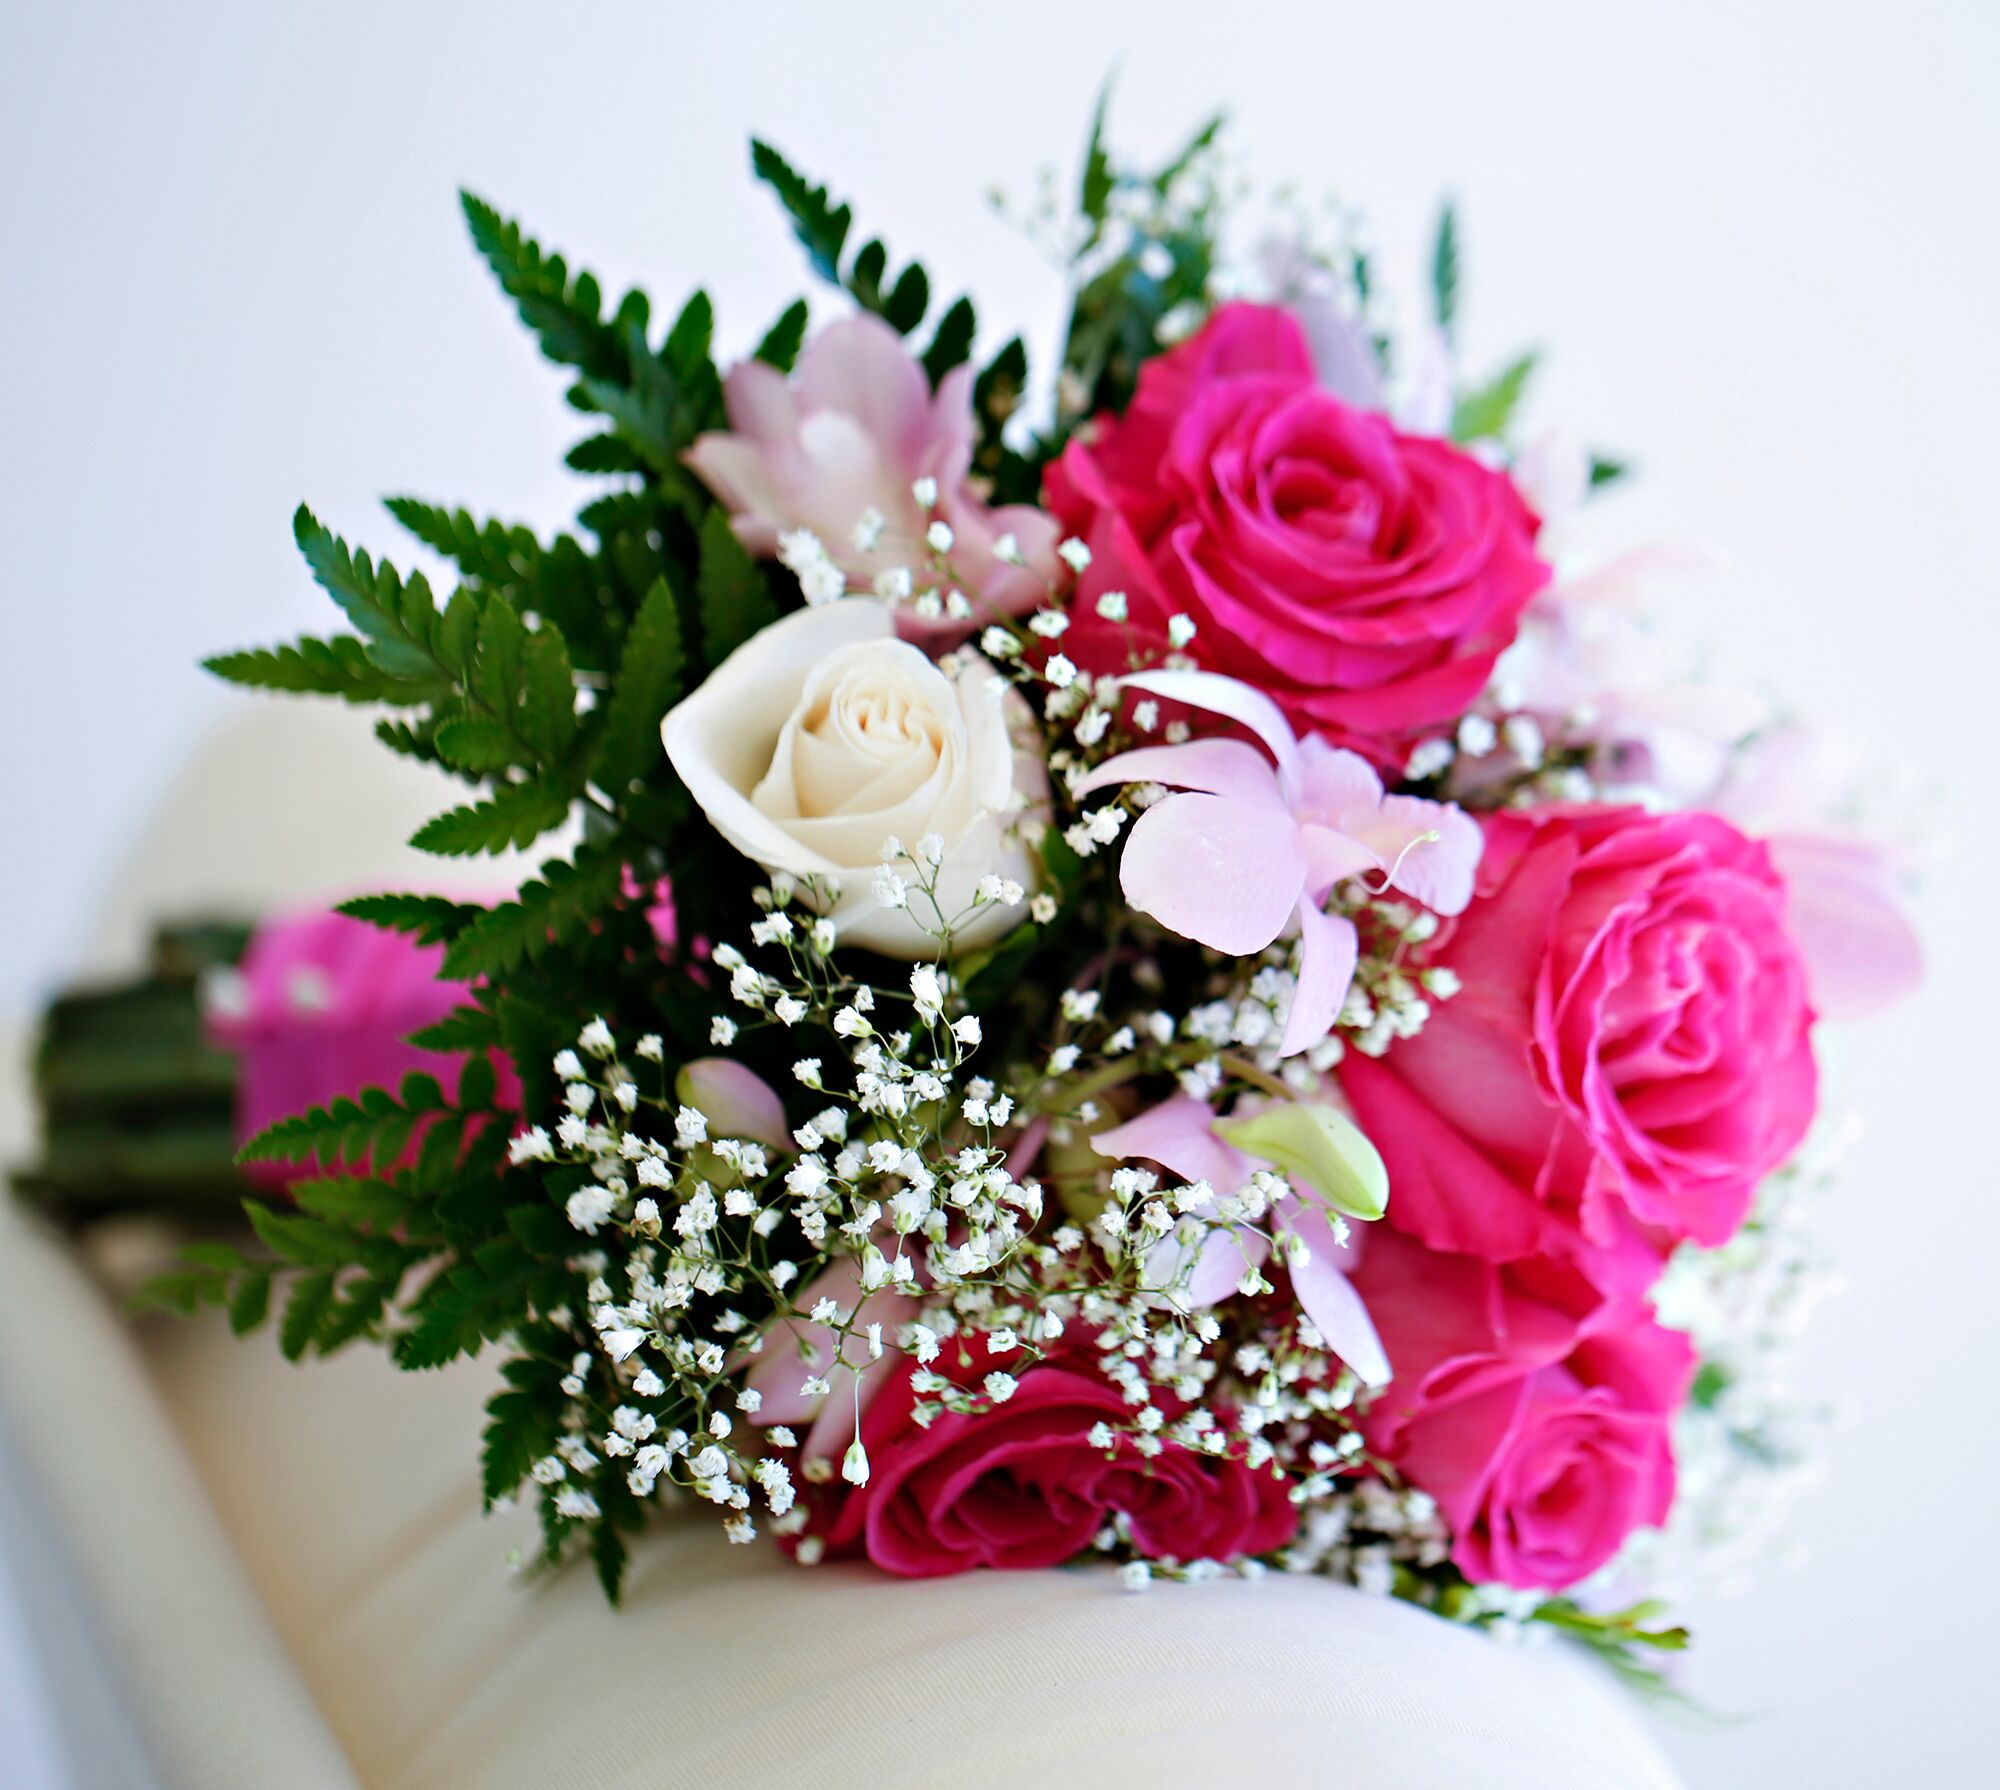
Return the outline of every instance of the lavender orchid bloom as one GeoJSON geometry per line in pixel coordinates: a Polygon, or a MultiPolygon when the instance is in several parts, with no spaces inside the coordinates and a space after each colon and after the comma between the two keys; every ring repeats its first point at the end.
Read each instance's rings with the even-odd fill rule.
{"type": "MultiPolygon", "coordinates": [[[[1369,1387],[1384,1385],[1391,1369],[1366,1308],[1347,1277],[1354,1258],[1342,1224],[1338,1229],[1324,1206],[1293,1191],[1282,1195],[1270,1209],[1274,1231],[1297,1241],[1287,1256],[1292,1287],[1300,1305],[1337,1356],[1369,1387]]],[[[1092,1139],[1093,1150],[1112,1159],[1144,1158],[1191,1183],[1206,1183],[1218,1196],[1195,1215],[1214,1221],[1221,1201],[1242,1191],[1267,1161],[1227,1141],[1217,1130],[1216,1116],[1206,1104],[1183,1093],[1092,1139]]],[[[1248,1230],[1209,1230],[1187,1275],[1185,1294],[1192,1306],[1207,1307],[1233,1295],[1246,1274],[1267,1260],[1271,1245],[1267,1237],[1248,1230]]],[[[1187,1266],[1184,1246],[1171,1235],[1155,1246],[1148,1277],[1163,1285],[1174,1283],[1187,1266]]]]}
{"type": "Polygon", "coordinates": [[[1253,733],[1271,756],[1238,739],[1210,738],[1118,754],[1079,782],[1077,795],[1122,784],[1157,782],[1176,790],[1138,818],[1125,845],[1120,878],[1130,904],[1182,936],[1237,957],[1262,952],[1295,924],[1299,938],[1296,988],[1279,1049],[1284,1057],[1308,1049],[1330,1031],[1352,981],[1359,943],[1352,921],[1324,910],[1328,893],[1345,878],[1368,873],[1442,915],[1460,913],[1470,900],[1483,841],[1478,825],[1455,806],[1384,793],[1379,777],[1360,755],[1313,738],[1298,741],[1280,710],[1267,697],[1232,678],[1201,671],[1158,671],[1122,678],[1121,686],[1222,716],[1253,733]]]}

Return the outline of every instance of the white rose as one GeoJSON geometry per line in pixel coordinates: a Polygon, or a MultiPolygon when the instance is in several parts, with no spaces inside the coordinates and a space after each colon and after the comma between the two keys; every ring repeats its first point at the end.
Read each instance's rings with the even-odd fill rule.
{"type": "Polygon", "coordinates": [[[875,893],[884,842],[894,836],[911,850],[928,834],[945,841],[936,899],[960,949],[992,941],[1021,921],[1026,904],[971,904],[980,879],[991,874],[1032,888],[1035,862],[1020,829],[1028,810],[1047,799],[1047,774],[1034,750],[1031,714],[1017,692],[996,692],[994,668],[968,651],[957,655],[962,668],[950,678],[919,649],[897,638],[890,609],[879,601],[848,599],[792,614],[748,640],[666,717],[661,734],[671,764],[714,826],[734,847],[770,871],[816,878],[834,893],[826,910],[844,941],[905,959],[932,955],[937,918],[908,863],[897,867],[910,886],[910,908],[888,907],[875,893]]]}

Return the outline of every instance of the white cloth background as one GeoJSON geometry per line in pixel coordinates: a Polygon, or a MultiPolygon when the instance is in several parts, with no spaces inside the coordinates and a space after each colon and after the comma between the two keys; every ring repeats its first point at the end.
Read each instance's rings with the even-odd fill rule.
{"type": "MultiPolygon", "coordinates": [[[[7,332],[0,459],[0,611],[7,623],[0,748],[10,861],[0,888],[0,1001],[16,1017],[85,955],[102,898],[134,895],[128,852],[171,779],[233,701],[187,668],[200,653],[328,623],[290,549],[286,518],[299,497],[378,546],[394,542],[374,495],[407,489],[552,527],[575,496],[555,462],[575,423],[460,238],[450,189],[470,183],[615,281],[643,278],[664,305],[699,278],[744,346],[804,281],[793,245],[745,171],[744,135],[760,129],[858,203],[861,224],[982,298],[988,333],[1027,316],[1044,351],[1058,321],[1053,283],[1012,231],[970,204],[992,179],[1027,194],[1037,162],[1068,157],[1101,70],[1121,59],[1123,140],[1155,150],[1217,98],[1234,106],[1254,166],[1368,205],[1388,275],[1410,293],[1437,191],[1455,186],[1465,215],[1468,355],[1483,367],[1530,339],[1553,351],[1530,406],[1639,461],[1642,479],[1601,511],[1605,544],[1694,532],[1731,550],[1735,569],[1687,601],[1688,633],[1723,632],[1721,666],[1781,685],[1915,787],[1964,846],[1925,904],[1933,986],[1847,1050],[1841,1086],[1873,1124],[1823,1222],[1853,1289],[1818,1322],[1799,1392],[1862,1414],[1828,1443],[1828,1484],[1799,1514],[1805,1569],[1770,1573],[1740,1602],[1697,1601],[1696,1691],[1747,1722],[1669,1732],[1672,1752],[1702,1785],[1980,1781],[1999,1739],[1982,1586],[2000,1567],[1981,1501],[2000,1464],[1980,1393],[1992,1352],[1990,1265],[2000,1250],[1987,1127],[1996,972],[1986,897],[2000,867],[1989,787],[1992,667],[2000,661],[1991,433],[2000,387],[1991,198],[1999,151],[2000,15],[1979,0],[1831,7],[1804,0],[1691,0],[1673,9],[1438,0],[1429,6],[1131,3],[686,9],[629,1],[287,7],[80,0],[0,14],[0,324],[7,332]]],[[[304,774],[268,799],[311,807],[331,796],[304,774]]]]}

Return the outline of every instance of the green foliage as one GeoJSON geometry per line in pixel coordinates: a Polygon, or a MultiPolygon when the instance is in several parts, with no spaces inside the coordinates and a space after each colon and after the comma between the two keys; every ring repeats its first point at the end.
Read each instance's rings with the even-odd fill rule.
{"type": "MultiPolygon", "coordinates": [[[[883,318],[901,334],[908,335],[922,323],[930,303],[930,278],[921,263],[909,263],[891,278],[888,250],[881,238],[870,239],[842,265],[853,221],[851,206],[833,201],[826,187],[812,185],[770,143],[752,140],[752,173],[771,188],[785,211],[814,271],[826,282],[842,287],[862,308],[883,318]]],[[[948,311],[924,359],[934,383],[966,358],[974,331],[971,302],[962,296],[948,311]]]]}
{"type": "Polygon", "coordinates": [[[1456,206],[1448,199],[1441,208],[1431,260],[1431,283],[1434,318],[1441,333],[1450,341],[1454,333],[1458,304],[1460,269],[1456,206]]]}
{"type": "Polygon", "coordinates": [[[225,680],[248,687],[288,693],[332,695],[354,703],[424,703],[440,692],[443,686],[393,675],[372,663],[364,642],[349,635],[328,639],[306,637],[274,649],[254,649],[213,656],[203,661],[204,668],[225,680]]]}
{"type": "Polygon", "coordinates": [[[620,792],[646,777],[660,759],[660,720],[681,692],[687,656],[681,635],[679,609],[672,590],[663,577],[655,581],[631,627],[597,747],[596,776],[606,790],[620,792]]]}
{"type": "Polygon", "coordinates": [[[809,308],[806,301],[802,298],[793,302],[773,325],[760,342],[754,353],[755,359],[782,372],[791,372],[802,346],[809,318],[809,308]]]}
{"type": "Polygon", "coordinates": [[[587,377],[614,379],[622,376],[625,350],[622,328],[636,325],[643,333],[648,313],[643,294],[629,292],[611,323],[602,318],[602,295],[596,278],[581,269],[572,277],[562,256],[545,252],[516,225],[472,193],[460,193],[461,205],[475,246],[550,360],[576,369],[587,377]]]}
{"type": "Polygon", "coordinates": [[[755,633],[777,619],[779,612],[763,570],[747,553],[721,509],[710,510],[701,529],[698,593],[702,634],[710,664],[719,664],[755,633]]]}
{"type": "Polygon", "coordinates": [[[947,374],[968,360],[976,331],[976,315],[968,298],[960,297],[940,320],[931,343],[922,357],[922,364],[933,386],[939,385],[947,374]]]}
{"type": "Polygon", "coordinates": [[[601,848],[581,847],[572,863],[555,859],[543,865],[540,876],[524,883],[514,899],[479,913],[455,934],[448,946],[442,973],[453,979],[503,977],[524,961],[574,941],[619,890],[619,856],[601,848]]]}
{"type": "Polygon", "coordinates": [[[338,905],[339,912],[388,930],[403,933],[426,945],[447,942],[471,919],[482,911],[477,905],[462,903],[439,895],[383,893],[353,897],[338,905]]]}
{"type": "Polygon", "coordinates": [[[1215,141],[1225,120],[1220,114],[1206,121],[1162,167],[1148,174],[1122,168],[1111,158],[1103,140],[1109,88],[1100,98],[1085,151],[1078,199],[1084,225],[1077,264],[1086,271],[1075,291],[1063,354],[1066,379],[1059,405],[1059,430],[1099,411],[1123,409],[1135,387],[1140,366],[1163,348],[1162,325],[1169,316],[1188,306],[1205,306],[1216,256],[1217,209],[1211,196],[1180,194],[1180,184],[1215,141]],[[1123,192],[1137,202],[1118,211],[1127,228],[1120,238],[1115,256],[1102,253],[1115,198],[1123,192]]]}
{"type": "Polygon", "coordinates": [[[1504,437],[1529,379],[1539,361],[1538,353],[1531,351],[1518,357],[1490,382],[1458,396],[1451,424],[1451,439],[1463,442],[1504,437]]]}
{"type": "Polygon", "coordinates": [[[454,1111],[434,1076],[418,1070],[405,1077],[397,1096],[379,1088],[368,1088],[356,1099],[341,1098],[273,1123],[247,1141],[237,1155],[240,1162],[296,1162],[315,1158],[359,1168],[388,1165],[407,1147],[419,1124],[428,1116],[454,1111]]]}
{"type": "Polygon", "coordinates": [[[526,847],[542,834],[559,826],[568,813],[568,801],[536,783],[505,784],[490,799],[454,808],[432,819],[412,834],[410,843],[419,849],[439,855],[470,855],[526,847]]]}

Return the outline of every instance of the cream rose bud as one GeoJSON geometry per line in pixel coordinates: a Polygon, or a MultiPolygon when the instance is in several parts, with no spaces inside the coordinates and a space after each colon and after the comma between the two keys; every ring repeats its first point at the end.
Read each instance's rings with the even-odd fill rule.
{"type": "Polygon", "coordinates": [[[911,889],[908,908],[889,907],[876,893],[884,841],[943,840],[936,897],[959,949],[993,941],[1022,919],[1026,903],[972,905],[980,879],[992,875],[1033,888],[1035,862],[1020,825],[1049,793],[1029,710],[1017,692],[999,689],[992,665],[963,650],[950,677],[920,649],[897,638],[890,607],[872,600],[850,599],[792,614],[748,640],[666,717],[661,733],[670,763],[719,833],[766,870],[815,879],[833,892],[826,909],[842,941],[906,959],[932,955],[938,921],[911,865],[899,866],[911,889]]]}

